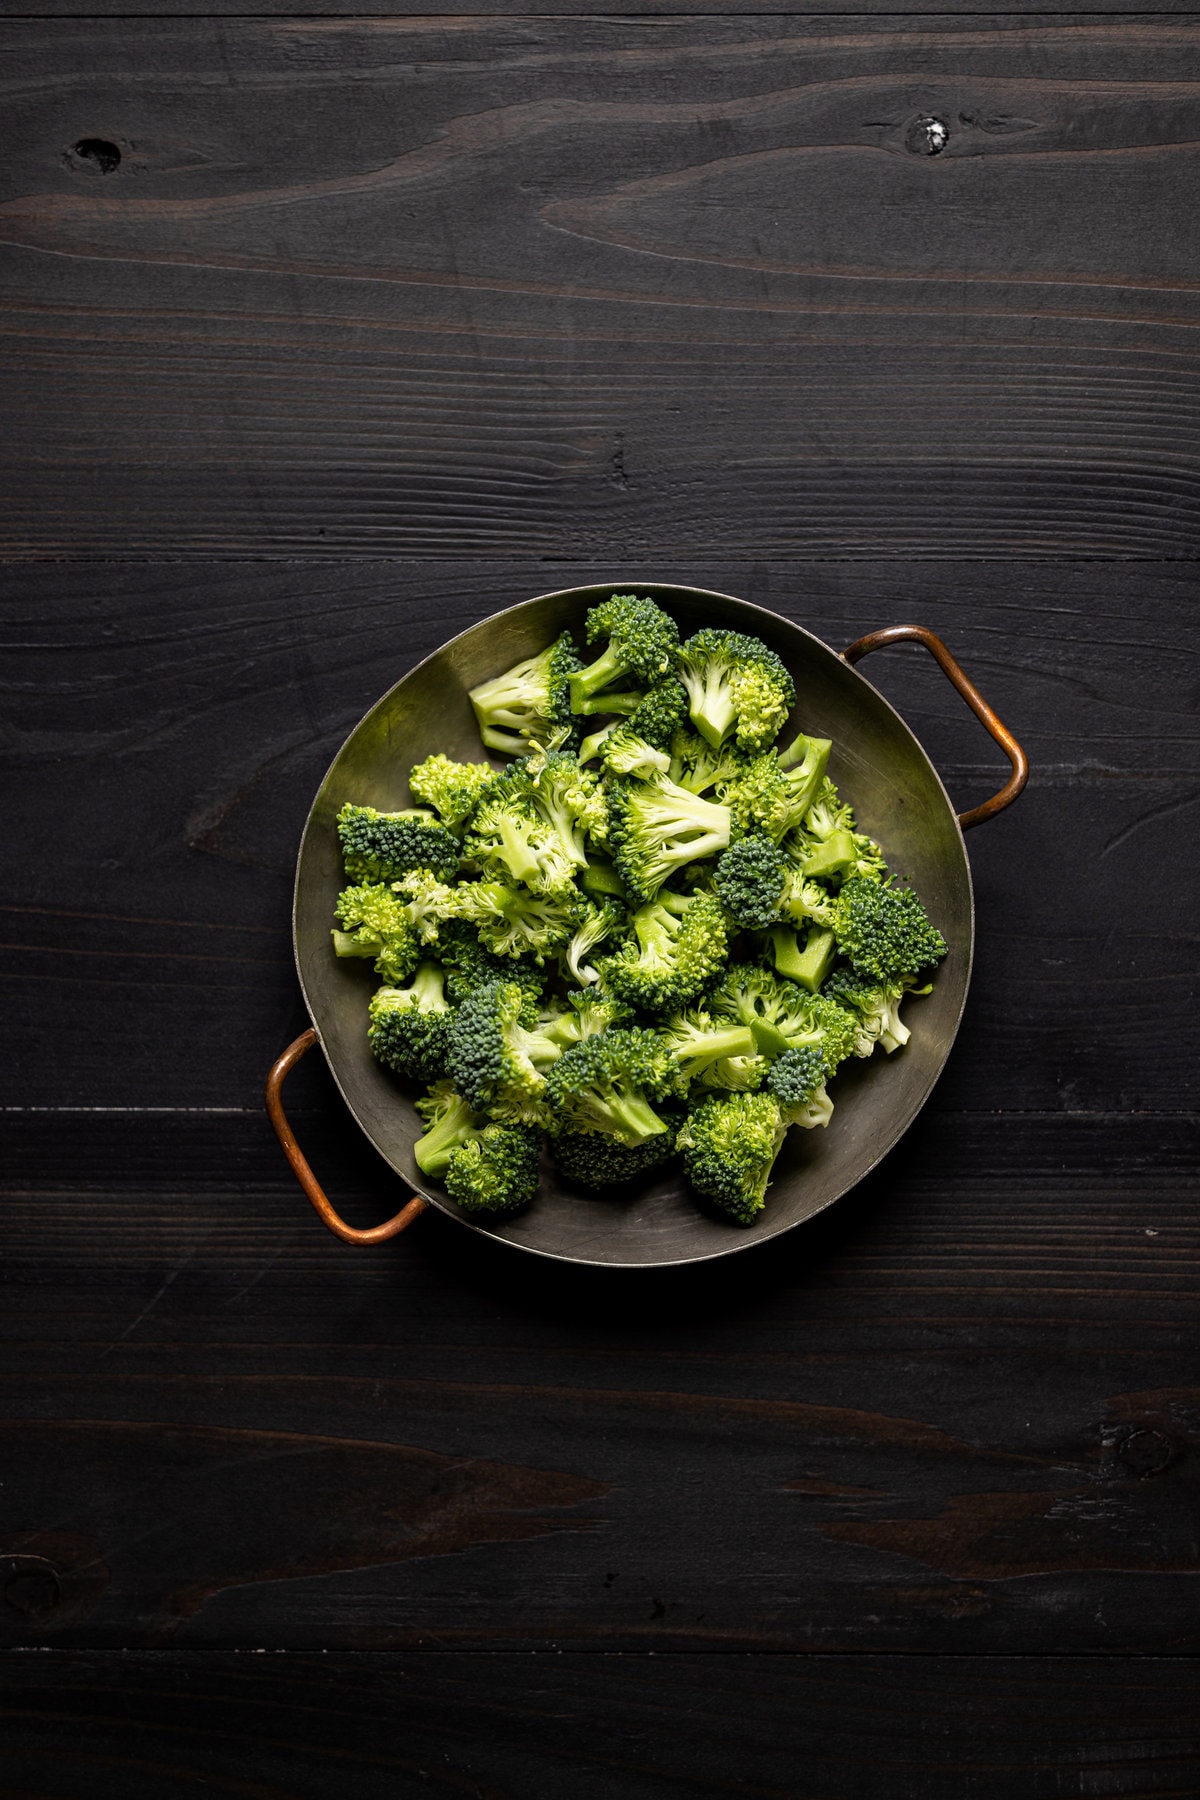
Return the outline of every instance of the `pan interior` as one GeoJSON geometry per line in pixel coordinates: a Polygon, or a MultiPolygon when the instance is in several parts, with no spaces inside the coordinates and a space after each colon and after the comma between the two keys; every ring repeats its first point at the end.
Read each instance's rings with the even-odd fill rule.
{"type": "Polygon", "coordinates": [[[757,634],[780,655],[796,682],[798,700],[790,727],[833,739],[830,773],[866,831],[882,843],[892,868],[912,881],[950,948],[929,996],[905,1003],[912,1039],[901,1052],[843,1064],[830,1088],[836,1107],[828,1129],[788,1133],[762,1215],[748,1229],[706,1212],[677,1171],[616,1197],[594,1196],[561,1181],[547,1155],[539,1194],[523,1213],[488,1225],[470,1217],[416,1169],[411,1149],[422,1128],[412,1102],[420,1090],[396,1081],[370,1056],[365,1033],[367,1000],[378,981],[369,964],[336,959],[329,943],[334,904],[344,882],[335,827],[336,814],[347,800],[391,810],[412,804],[406,780],[410,766],[439,751],[457,760],[479,760],[482,754],[468,689],[537,651],[567,626],[582,646],[585,611],[614,590],[603,585],[536,598],[477,624],[410,672],[372,708],[344,743],[322,783],[305,828],[297,868],[294,920],[297,965],[306,1002],[335,1079],[355,1118],[404,1183],[462,1222],[528,1251],[557,1258],[624,1267],[689,1262],[728,1254],[806,1221],[850,1189],[896,1143],[926,1100],[949,1054],[966,996],[973,950],[973,907],[968,863],[956,817],[930,761],[903,721],[861,676],[806,630],[736,598],[684,587],[636,583],[672,613],[685,636],[705,625],[757,634]]]}

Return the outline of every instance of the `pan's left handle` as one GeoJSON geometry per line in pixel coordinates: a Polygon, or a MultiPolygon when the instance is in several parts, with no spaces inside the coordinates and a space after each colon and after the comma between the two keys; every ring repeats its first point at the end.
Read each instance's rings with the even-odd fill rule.
{"type": "Polygon", "coordinates": [[[361,1230],[350,1226],[343,1221],[323,1191],[300,1148],[283,1109],[281,1089],[285,1078],[294,1066],[317,1041],[317,1032],[310,1027],[286,1049],[271,1068],[265,1089],[267,1112],[291,1169],[323,1222],[333,1234],[348,1243],[359,1245],[380,1243],[405,1230],[429,1205],[425,1199],[415,1196],[392,1218],[379,1226],[361,1230]]]}

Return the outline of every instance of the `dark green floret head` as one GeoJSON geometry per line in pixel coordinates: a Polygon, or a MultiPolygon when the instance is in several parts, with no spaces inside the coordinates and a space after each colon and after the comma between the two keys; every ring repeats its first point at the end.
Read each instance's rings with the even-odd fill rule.
{"type": "Polygon", "coordinates": [[[478,1135],[472,1135],[450,1152],[443,1180],[448,1193],[465,1211],[504,1214],[518,1210],[532,1199],[538,1187],[541,1134],[536,1128],[489,1122],[478,1135]]]}
{"type": "Polygon", "coordinates": [[[415,798],[436,810],[444,824],[453,831],[460,828],[496,778],[496,772],[488,762],[458,763],[439,753],[432,755],[411,770],[409,781],[410,790],[415,798]]]}
{"type": "Polygon", "coordinates": [[[347,875],[355,881],[382,881],[394,879],[411,870],[427,868],[442,880],[451,880],[459,867],[460,847],[452,832],[426,812],[414,811],[383,813],[372,807],[346,803],[338,814],[337,827],[347,875]]]}
{"type": "Polygon", "coordinates": [[[698,732],[715,748],[733,736],[743,751],[758,752],[772,743],[795,702],[795,684],[780,658],[756,637],[731,631],[705,628],[686,641],[679,654],[678,672],[688,693],[690,718],[698,732]]]}
{"type": "Polygon", "coordinates": [[[571,702],[576,712],[604,710],[600,703],[607,694],[622,687],[649,688],[671,674],[679,644],[679,631],[674,621],[650,599],[629,595],[617,595],[589,610],[587,617],[587,639],[590,645],[607,638],[607,647],[596,661],[570,676],[571,702]]]}
{"type": "Polygon", "coordinates": [[[523,988],[516,982],[496,981],[483,984],[471,993],[452,1016],[447,1035],[446,1068],[455,1088],[472,1107],[508,1122],[534,1125],[545,1122],[545,1070],[561,1054],[561,1047],[538,1029],[536,1008],[523,988]]]}
{"type": "Polygon", "coordinates": [[[569,631],[564,631],[559,638],[536,656],[526,658],[501,675],[469,690],[484,746],[521,756],[533,739],[544,743],[557,732],[561,741],[576,732],[576,723],[571,711],[568,678],[581,666],[569,631]]]}
{"type": "Polygon", "coordinates": [[[373,1053],[383,1065],[404,1076],[424,1082],[432,1082],[446,1074],[446,1057],[451,1008],[445,995],[443,972],[434,962],[421,962],[409,987],[381,987],[372,998],[369,1007],[368,1040],[373,1053]]]}
{"type": "Polygon", "coordinates": [[[855,877],[844,883],[835,905],[832,923],[838,947],[858,971],[885,983],[903,981],[945,957],[947,947],[940,933],[932,926],[917,895],[910,890],[891,887],[864,877],[855,877]]]}
{"type": "Polygon", "coordinates": [[[765,1086],[784,1108],[803,1106],[822,1087],[829,1072],[822,1050],[816,1045],[806,1045],[787,1051],[773,1063],[766,1079],[765,1086]]]}
{"type": "Polygon", "coordinates": [[[692,1108],[676,1139],[689,1184],[740,1223],[750,1225],[763,1207],[769,1178],[784,1132],[777,1102],[769,1092],[750,1092],[705,1098],[692,1108]]]}
{"type": "Polygon", "coordinates": [[[733,845],[719,858],[714,875],[715,891],[736,925],[744,929],[765,929],[776,920],[784,878],[784,862],[774,844],[764,835],[756,834],[743,838],[733,845]]]}
{"type": "Polygon", "coordinates": [[[631,1146],[608,1133],[562,1131],[553,1140],[553,1153],[561,1174],[569,1180],[590,1189],[602,1189],[627,1183],[662,1165],[673,1154],[674,1138],[670,1131],[652,1136],[639,1145],[631,1146]]]}
{"type": "Polygon", "coordinates": [[[722,906],[714,894],[700,893],[689,898],[672,893],[636,910],[632,917],[633,936],[613,955],[599,960],[597,965],[603,984],[626,1003],[653,1014],[671,1013],[689,1004],[717,978],[725,963],[728,945],[727,930],[722,906]]]}
{"type": "Polygon", "coordinates": [[[566,1050],[546,1075],[551,1111],[551,1132],[605,1132],[634,1148],[668,1131],[668,1124],[655,1110],[650,1099],[666,1090],[671,1078],[671,1065],[654,1031],[631,1027],[614,1029],[588,1038],[566,1050]]]}

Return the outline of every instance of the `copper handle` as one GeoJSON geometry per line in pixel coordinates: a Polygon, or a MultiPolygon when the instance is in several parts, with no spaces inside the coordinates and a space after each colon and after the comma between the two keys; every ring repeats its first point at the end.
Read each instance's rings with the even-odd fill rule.
{"type": "Polygon", "coordinates": [[[990,819],[1013,802],[1026,785],[1030,768],[1024,751],[987,703],[941,639],[929,629],[913,625],[897,625],[872,632],[862,637],[842,652],[843,660],[852,665],[874,650],[902,641],[917,642],[930,652],[950,681],[1008,757],[1012,765],[1012,774],[1002,789],[989,800],[958,815],[960,827],[964,830],[990,819]]]}
{"type": "Polygon", "coordinates": [[[392,1218],[379,1226],[363,1230],[353,1228],[343,1221],[323,1191],[301,1150],[284,1112],[281,1092],[284,1079],[295,1065],[317,1041],[317,1032],[310,1027],[286,1049],[273,1065],[267,1078],[265,1093],[267,1112],[291,1169],[322,1221],[334,1235],[346,1242],[357,1245],[381,1243],[405,1230],[429,1205],[425,1199],[415,1196],[392,1218]]]}

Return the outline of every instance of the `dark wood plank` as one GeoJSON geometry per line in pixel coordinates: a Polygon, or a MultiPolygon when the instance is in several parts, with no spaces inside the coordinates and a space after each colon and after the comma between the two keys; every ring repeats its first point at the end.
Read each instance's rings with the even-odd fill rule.
{"type": "Polygon", "coordinates": [[[12,371],[1,462],[8,556],[168,553],[518,555],[633,558],[845,556],[1188,556],[1196,553],[1196,213],[1177,200],[1196,185],[1200,121],[1195,19],[788,19],[726,18],[10,21],[4,28],[0,239],[6,246],[0,349],[12,371]],[[950,139],[936,157],[907,148],[914,119],[944,116],[950,139]],[[115,145],[120,162],[78,152],[89,139],[115,145]]]}
{"type": "Polygon", "coordinates": [[[945,1658],[429,1656],[7,1658],[6,1792],[46,1800],[151,1800],[167,1792],[320,1800],[346,1785],[363,1800],[399,1800],[432,1793],[500,1800],[548,1800],[569,1791],[585,1800],[751,1795],[769,1800],[860,1800],[864,1794],[922,1800],[1058,1800],[1063,1793],[1185,1800],[1200,1786],[1196,1664],[1183,1660],[1118,1661],[945,1658]]]}

